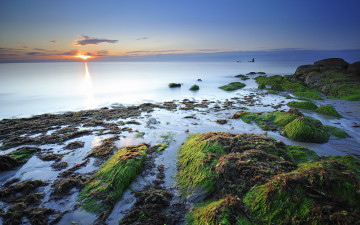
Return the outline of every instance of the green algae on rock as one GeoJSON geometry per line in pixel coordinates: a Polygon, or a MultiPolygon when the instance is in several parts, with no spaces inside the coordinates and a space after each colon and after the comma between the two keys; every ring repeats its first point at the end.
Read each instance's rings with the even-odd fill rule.
{"type": "Polygon", "coordinates": [[[198,133],[190,134],[186,142],[180,147],[178,157],[179,157],[178,164],[177,183],[179,184],[182,194],[186,196],[190,202],[199,203],[194,205],[188,213],[187,220],[187,224],[258,224],[259,220],[251,216],[248,209],[244,206],[242,200],[253,187],[264,185],[276,177],[280,174],[288,173],[297,169],[297,163],[312,160],[320,160],[315,152],[300,146],[288,146],[271,138],[253,134],[233,134],[221,132],[211,132],[202,134],[198,133]],[[191,201],[195,199],[190,197],[197,194],[198,196],[197,201],[191,201]],[[204,189],[208,191],[205,194],[200,191],[204,189]],[[200,193],[203,197],[199,198],[200,193]]]}
{"type": "Polygon", "coordinates": [[[322,123],[318,120],[311,119],[304,117],[300,117],[295,119],[291,122],[286,125],[283,130],[288,138],[292,140],[304,142],[323,143],[327,142],[329,139],[329,134],[323,127],[322,123]]]}
{"type": "Polygon", "coordinates": [[[276,130],[275,126],[279,127],[284,133],[289,139],[302,142],[324,143],[329,140],[330,134],[332,134],[337,137],[343,137],[349,136],[344,132],[341,129],[329,126],[324,126],[321,122],[310,117],[305,116],[300,112],[296,109],[291,109],[287,112],[282,112],[278,111],[272,112],[262,115],[261,113],[237,112],[231,117],[232,119],[241,118],[244,122],[249,123],[253,121],[261,128],[264,130],[276,130]]]}
{"type": "Polygon", "coordinates": [[[261,223],[270,224],[353,224],[360,220],[360,202],[358,196],[358,189],[360,181],[356,176],[359,172],[352,170],[347,165],[335,160],[327,160],[319,162],[309,162],[300,164],[298,169],[288,173],[279,174],[265,184],[256,186],[249,191],[244,198],[244,203],[249,209],[250,214],[253,219],[260,220],[261,223]]]}
{"type": "Polygon", "coordinates": [[[193,84],[189,90],[196,91],[200,89],[198,85],[194,84],[194,86],[193,84]]]}
{"type": "Polygon", "coordinates": [[[39,148],[25,146],[27,147],[22,147],[5,155],[0,155],[0,171],[3,171],[12,169],[25,163],[37,152],[41,151],[41,149],[39,148]]]}
{"type": "Polygon", "coordinates": [[[324,105],[326,106],[321,106],[316,109],[315,112],[316,112],[327,115],[337,117],[342,117],[336,110],[333,106],[329,105],[324,105]]]}
{"type": "Polygon", "coordinates": [[[318,107],[312,102],[308,101],[302,102],[292,101],[286,104],[290,107],[300,108],[303,109],[316,110],[318,107]]]}
{"type": "Polygon", "coordinates": [[[240,89],[246,86],[244,83],[238,82],[232,82],[226,85],[222,86],[219,87],[219,88],[226,91],[232,91],[240,89]]]}
{"type": "Polygon", "coordinates": [[[146,157],[146,153],[149,146],[145,144],[139,144],[141,145],[120,148],[117,152],[104,162],[99,171],[94,174],[91,181],[80,193],[79,198],[82,202],[82,207],[89,212],[100,213],[100,217],[106,217],[111,211],[116,202],[121,199],[123,193],[132,181],[137,175],[141,169],[146,157]]]}
{"type": "Polygon", "coordinates": [[[108,158],[111,154],[112,155],[115,150],[117,150],[117,148],[115,144],[113,143],[118,140],[119,140],[119,136],[115,136],[103,140],[103,141],[100,146],[97,147],[90,152],[86,157],[86,158],[91,157],[99,158],[104,160],[108,158]]]}

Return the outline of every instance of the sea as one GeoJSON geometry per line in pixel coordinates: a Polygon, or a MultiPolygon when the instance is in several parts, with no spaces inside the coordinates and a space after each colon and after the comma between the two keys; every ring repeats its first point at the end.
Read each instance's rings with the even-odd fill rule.
{"type": "MultiPolygon", "coordinates": [[[[299,65],[308,64],[312,62],[257,62],[253,63],[245,62],[122,62],[43,62],[41,63],[0,63],[0,119],[26,117],[46,113],[60,113],[88,109],[93,109],[115,105],[130,105],[148,102],[152,103],[185,99],[224,99],[232,97],[234,93],[225,92],[217,87],[236,81],[242,81],[235,75],[253,72],[264,72],[268,75],[280,75],[293,74],[299,65]],[[168,83],[182,83],[181,88],[169,88],[168,83]],[[196,83],[200,87],[200,91],[190,91],[189,88],[196,83]]],[[[247,86],[243,91],[256,87],[256,83],[248,82],[247,86]]]]}

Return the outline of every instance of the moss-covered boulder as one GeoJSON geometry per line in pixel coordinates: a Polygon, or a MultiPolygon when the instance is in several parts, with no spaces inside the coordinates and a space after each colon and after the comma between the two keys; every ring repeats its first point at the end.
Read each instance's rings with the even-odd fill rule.
{"type": "Polygon", "coordinates": [[[311,119],[304,117],[300,117],[295,119],[291,122],[286,125],[283,130],[288,138],[292,140],[303,142],[324,143],[328,141],[330,136],[328,132],[323,128],[323,126],[320,121],[311,119]]]}
{"type": "Polygon", "coordinates": [[[78,199],[82,201],[82,205],[85,210],[95,213],[101,213],[106,218],[104,215],[108,215],[117,201],[120,200],[124,192],[131,182],[138,174],[146,158],[147,152],[149,146],[145,144],[139,144],[141,145],[120,148],[119,150],[106,161],[102,165],[100,170],[92,176],[92,180],[81,192],[78,199]]]}
{"type": "Polygon", "coordinates": [[[234,134],[219,132],[198,134],[191,134],[179,150],[179,170],[177,174],[177,180],[183,195],[193,195],[200,187],[207,188],[208,193],[199,203],[194,205],[188,213],[187,224],[337,224],[352,224],[359,219],[360,201],[358,194],[360,182],[360,161],[350,156],[339,157],[341,156],[323,158],[323,161],[312,151],[301,146],[288,146],[271,138],[250,134],[234,134]]]}
{"type": "Polygon", "coordinates": [[[226,91],[232,91],[240,89],[246,86],[244,83],[238,82],[232,82],[226,85],[222,86],[219,87],[219,88],[226,91]]]}
{"type": "Polygon", "coordinates": [[[196,91],[200,89],[198,85],[195,84],[191,86],[189,90],[196,91]]]}
{"type": "Polygon", "coordinates": [[[287,106],[298,108],[313,110],[316,110],[318,107],[312,102],[308,101],[302,102],[292,101],[286,104],[289,105],[287,106]]]}
{"type": "Polygon", "coordinates": [[[360,201],[358,194],[360,181],[357,177],[358,171],[354,171],[347,165],[335,160],[328,160],[319,162],[311,162],[300,164],[298,169],[288,173],[284,173],[274,177],[265,184],[256,186],[249,191],[244,198],[244,203],[249,209],[250,214],[253,219],[265,224],[356,224],[360,219],[360,201]]]}
{"type": "Polygon", "coordinates": [[[318,107],[315,111],[316,112],[327,115],[337,117],[342,117],[333,106],[329,105],[326,105],[318,107]]]}

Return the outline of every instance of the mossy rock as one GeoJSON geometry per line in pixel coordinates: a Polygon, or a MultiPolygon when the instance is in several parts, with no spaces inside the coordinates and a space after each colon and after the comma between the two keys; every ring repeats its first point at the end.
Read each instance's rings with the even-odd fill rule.
{"type": "Polygon", "coordinates": [[[258,89],[265,89],[266,87],[266,85],[264,84],[259,84],[258,87],[258,89]]]}
{"type": "Polygon", "coordinates": [[[303,102],[292,101],[286,104],[290,107],[292,107],[305,109],[312,110],[316,110],[318,108],[314,103],[309,101],[303,102]]]}
{"type": "Polygon", "coordinates": [[[329,136],[328,132],[324,129],[320,121],[310,119],[303,117],[299,117],[291,122],[285,126],[283,130],[288,138],[292,140],[304,142],[323,143],[327,142],[329,140],[329,136]]]}
{"type": "Polygon", "coordinates": [[[325,125],[324,128],[330,133],[334,136],[340,138],[345,138],[350,137],[350,135],[344,131],[339,128],[332,126],[325,125]]]}
{"type": "Polygon", "coordinates": [[[300,164],[297,170],[287,173],[280,174],[263,185],[256,186],[248,192],[244,198],[243,202],[249,209],[250,214],[254,220],[259,220],[265,224],[356,224],[360,219],[360,201],[358,197],[358,189],[360,181],[355,175],[354,171],[348,166],[342,163],[337,160],[329,160],[318,162],[311,162],[300,164]]]}
{"type": "Polygon", "coordinates": [[[244,83],[238,82],[232,82],[226,85],[222,86],[219,87],[219,88],[226,91],[232,91],[240,89],[246,86],[244,83]]]}
{"type": "Polygon", "coordinates": [[[198,204],[193,207],[186,218],[186,224],[192,225],[205,224],[217,224],[226,225],[235,224],[250,225],[251,223],[242,212],[242,208],[240,200],[232,196],[226,196],[228,197],[215,201],[207,201],[203,203],[198,204]]]}
{"type": "Polygon", "coordinates": [[[141,145],[120,148],[118,151],[102,164],[101,169],[92,176],[92,181],[79,193],[79,198],[82,202],[82,207],[89,212],[98,213],[110,211],[117,201],[121,199],[122,195],[133,179],[135,179],[141,168],[146,158],[146,153],[149,146],[145,144],[139,144],[141,145]]]}
{"type": "Polygon", "coordinates": [[[179,83],[169,83],[168,87],[169,85],[169,88],[181,87],[181,84],[179,83]]]}
{"type": "Polygon", "coordinates": [[[190,90],[195,91],[199,90],[200,89],[198,85],[195,84],[191,86],[190,90]]]}
{"type": "Polygon", "coordinates": [[[326,115],[337,117],[342,117],[336,110],[333,106],[329,105],[324,105],[326,106],[321,106],[316,109],[315,112],[316,112],[326,115]]]}

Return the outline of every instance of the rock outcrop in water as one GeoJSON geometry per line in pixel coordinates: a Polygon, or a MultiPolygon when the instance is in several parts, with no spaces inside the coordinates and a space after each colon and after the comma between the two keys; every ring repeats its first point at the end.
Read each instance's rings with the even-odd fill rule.
{"type": "Polygon", "coordinates": [[[320,60],[314,63],[314,65],[303,65],[298,67],[295,73],[295,77],[301,80],[306,86],[310,88],[314,88],[323,93],[331,97],[347,100],[360,101],[360,62],[356,62],[352,64],[348,63],[342,59],[338,58],[330,58],[328,59],[320,60]]]}

